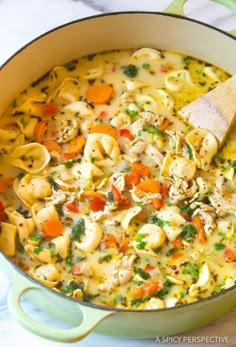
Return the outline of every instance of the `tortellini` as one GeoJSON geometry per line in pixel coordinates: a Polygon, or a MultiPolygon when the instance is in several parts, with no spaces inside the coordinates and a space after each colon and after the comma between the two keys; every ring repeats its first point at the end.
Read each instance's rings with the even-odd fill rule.
{"type": "Polygon", "coordinates": [[[205,129],[201,128],[192,131],[186,136],[186,140],[188,144],[191,148],[192,150],[193,158],[195,161],[198,167],[204,170],[208,170],[210,164],[213,157],[216,153],[218,149],[218,146],[216,138],[210,132],[205,129]]]}
{"type": "Polygon", "coordinates": [[[20,179],[15,179],[13,187],[15,192],[26,207],[30,207],[37,202],[42,199],[51,195],[52,193],[51,185],[49,183],[46,179],[40,176],[31,176],[30,174],[26,174],[26,175],[19,180],[20,179]]]}
{"type": "Polygon", "coordinates": [[[16,252],[16,243],[17,227],[14,225],[7,223],[1,223],[0,228],[0,250],[7,256],[15,256],[16,252]]]}
{"type": "Polygon", "coordinates": [[[165,233],[162,228],[156,225],[152,224],[146,224],[141,228],[140,228],[135,238],[135,248],[137,249],[137,253],[140,249],[144,249],[147,251],[151,250],[152,251],[163,245],[165,241],[166,237],[165,233]],[[140,238],[143,244],[143,247],[140,247],[140,238]]]}
{"type": "Polygon", "coordinates": [[[32,218],[25,218],[18,212],[9,208],[5,210],[9,220],[11,224],[12,224],[17,227],[17,232],[19,236],[19,239],[22,244],[24,244],[26,243],[28,238],[35,230],[35,224],[32,218]]]}
{"type": "Polygon", "coordinates": [[[103,233],[102,229],[97,222],[94,222],[86,218],[85,221],[85,232],[84,236],[82,236],[81,242],[76,242],[76,246],[81,250],[85,252],[91,252],[95,250],[99,244],[102,238],[103,233]]]}
{"type": "Polygon", "coordinates": [[[131,57],[131,60],[137,60],[146,58],[152,60],[159,60],[161,59],[161,55],[160,51],[156,50],[157,49],[147,48],[142,48],[134,52],[131,57]]]}
{"type": "Polygon", "coordinates": [[[95,133],[88,135],[88,136],[84,151],[84,156],[86,161],[90,161],[94,158],[96,158],[96,165],[100,167],[114,165],[118,161],[120,154],[120,150],[119,146],[117,142],[112,136],[105,134],[99,134],[95,133]]]}
{"type": "Polygon", "coordinates": [[[47,150],[44,146],[38,143],[31,143],[16,147],[13,152],[9,155],[2,158],[2,160],[5,164],[10,165],[22,169],[31,174],[37,173],[44,169],[50,160],[50,155],[47,150]]]}
{"type": "Polygon", "coordinates": [[[189,71],[185,70],[179,70],[177,71],[170,72],[166,75],[165,80],[165,85],[167,89],[173,92],[178,92],[182,90],[184,88],[194,88],[194,85],[191,78],[189,71]]]}
{"type": "Polygon", "coordinates": [[[196,171],[196,163],[193,161],[189,159],[168,153],[165,158],[163,162],[162,169],[162,173],[165,175],[173,177],[180,179],[180,178],[184,180],[189,181],[194,178],[196,171]]]}
{"type": "Polygon", "coordinates": [[[55,287],[58,282],[60,278],[60,274],[56,266],[57,265],[51,264],[45,264],[47,265],[43,265],[39,266],[36,270],[30,270],[30,275],[35,279],[41,283],[45,285],[50,288],[51,288],[55,287]]]}
{"type": "Polygon", "coordinates": [[[171,241],[173,241],[182,231],[182,226],[186,224],[186,220],[178,213],[173,211],[169,211],[165,210],[167,211],[162,211],[157,214],[158,218],[160,218],[163,222],[164,220],[163,230],[165,231],[167,238],[171,241]]]}

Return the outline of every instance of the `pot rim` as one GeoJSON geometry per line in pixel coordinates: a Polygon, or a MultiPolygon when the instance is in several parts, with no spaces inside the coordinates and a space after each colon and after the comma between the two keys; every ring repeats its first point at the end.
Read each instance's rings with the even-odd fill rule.
{"type": "Polygon", "coordinates": [[[153,15],[171,17],[195,23],[201,26],[203,26],[220,33],[236,41],[236,36],[228,32],[204,22],[191,18],[177,14],[165,13],[158,11],[153,12],[151,11],[145,11],[139,10],[141,11],[119,11],[99,14],[77,19],[63,24],[55,27],[47,31],[31,40],[24,45],[20,48],[14,53],[5,61],[0,66],[0,71],[12,60],[19,54],[28,47],[35,42],[48,35],[52,33],[80,22],[85,22],[97,18],[121,15],[134,15],[136,14],[153,15]]]}
{"type": "MultiPolygon", "coordinates": [[[[0,251],[3,256],[11,265],[17,272],[30,281],[31,281],[41,288],[48,291],[52,294],[55,294],[61,298],[65,298],[66,300],[96,309],[115,312],[144,313],[164,312],[186,308],[203,303],[209,302],[236,289],[236,283],[232,286],[208,297],[195,301],[191,303],[183,304],[175,306],[158,309],[152,309],[146,310],[140,309],[136,309],[114,308],[106,306],[100,305],[95,304],[72,298],[66,295],[56,291],[44,285],[26,273],[14,264],[4,253],[0,251]]],[[[203,26],[220,33],[236,41],[236,37],[228,32],[201,21],[176,14],[165,13],[161,12],[143,11],[119,11],[99,14],[77,19],[55,27],[38,36],[24,45],[8,58],[0,67],[0,71],[12,60],[19,54],[35,42],[48,35],[59,30],[80,22],[84,22],[98,18],[105,17],[121,15],[134,15],[138,14],[163,16],[176,18],[197,24],[203,26]]]]}

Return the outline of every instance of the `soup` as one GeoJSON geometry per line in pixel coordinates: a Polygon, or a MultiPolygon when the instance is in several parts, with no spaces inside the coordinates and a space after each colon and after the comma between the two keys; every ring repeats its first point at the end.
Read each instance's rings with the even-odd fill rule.
{"type": "Polygon", "coordinates": [[[194,129],[178,117],[178,109],[229,78],[228,74],[217,67],[195,58],[179,53],[149,48],[118,50],[89,55],[55,67],[31,85],[14,99],[0,119],[0,150],[1,154],[0,173],[0,218],[1,222],[0,249],[23,271],[44,285],[72,298],[105,306],[127,309],[155,309],[185,304],[208,297],[234,285],[236,276],[236,258],[235,241],[236,205],[235,151],[234,128],[225,146],[219,151],[215,136],[205,129],[194,129]]]}

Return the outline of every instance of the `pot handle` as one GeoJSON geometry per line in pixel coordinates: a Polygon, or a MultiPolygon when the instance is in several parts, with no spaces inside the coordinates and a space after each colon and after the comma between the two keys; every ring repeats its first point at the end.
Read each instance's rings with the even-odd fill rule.
{"type": "Polygon", "coordinates": [[[16,272],[14,277],[13,284],[9,292],[8,297],[8,306],[11,313],[18,322],[25,328],[31,332],[37,335],[47,339],[59,342],[72,342],[79,341],[86,337],[102,320],[116,313],[105,309],[95,309],[91,307],[87,306],[81,305],[77,302],[76,304],[83,315],[83,320],[79,326],[68,329],[60,329],[47,326],[40,323],[31,318],[23,309],[20,302],[23,294],[30,290],[44,290],[38,286],[27,280],[27,281],[20,275],[16,272]]]}
{"type": "MultiPolygon", "coordinates": [[[[184,7],[185,3],[189,0],[173,0],[169,6],[163,10],[164,13],[177,14],[175,15],[185,16],[184,9],[184,7]]],[[[209,0],[218,3],[228,8],[234,12],[235,14],[236,12],[236,1],[234,0],[209,0]]],[[[228,31],[226,31],[230,34],[234,36],[236,36],[236,28],[228,31]]]]}

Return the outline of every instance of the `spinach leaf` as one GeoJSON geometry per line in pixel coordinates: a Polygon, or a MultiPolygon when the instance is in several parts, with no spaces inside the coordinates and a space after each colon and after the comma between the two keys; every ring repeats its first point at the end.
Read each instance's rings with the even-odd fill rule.
{"type": "Polygon", "coordinates": [[[186,225],[182,227],[182,231],[180,235],[183,240],[188,241],[196,237],[197,232],[194,226],[190,224],[189,224],[187,225],[186,225]]]}
{"type": "Polygon", "coordinates": [[[136,77],[138,74],[138,69],[135,65],[131,64],[124,66],[122,66],[123,73],[127,76],[133,78],[131,77],[136,77]]]}
{"type": "Polygon", "coordinates": [[[71,240],[76,241],[80,241],[82,235],[84,234],[85,230],[85,223],[84,219],[80,218],[82,219],[79,219],[77,223],[73,226],[70,232],[70,236],[71,240]]]}

